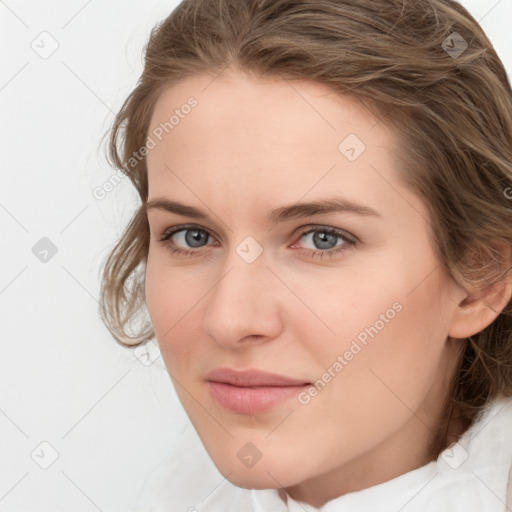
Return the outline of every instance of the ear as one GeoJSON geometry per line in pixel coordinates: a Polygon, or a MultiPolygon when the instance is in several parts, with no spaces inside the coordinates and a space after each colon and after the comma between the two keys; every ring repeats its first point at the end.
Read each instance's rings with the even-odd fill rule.
{"type": "MultiPolygon", "coordinates": [[[[454,313],[448,334],[451,338],[466,338],[480,332],[490,325],[504,309],[510,301],[512,296],[512,276],[508,275],[497,283],[491,284],[479,289],[474,289],[466,293],[466,297],[460,301],[454,313]]],[[[512,247],[508,246],[503,248],[501,254],[508,256],[504,259],[510,262],[510,254],[512,247]]]]}

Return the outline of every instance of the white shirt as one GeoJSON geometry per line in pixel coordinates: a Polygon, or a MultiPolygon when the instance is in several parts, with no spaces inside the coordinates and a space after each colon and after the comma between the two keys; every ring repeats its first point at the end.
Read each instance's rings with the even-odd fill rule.
{"type": "Polygon", "coordinates": [[[135,508],[135,512],[512,512],[512,398],[498,398],[489,403],[459,440],[441,453],[437,460],[385,482],[356,492],[351,492],[327,502],[319,508],[293,500],[287,493],[284,500],[275,489],[264,490],[244,489],[234,486],[218,472],[192,426],[186,430],[174,449],[147,480],[135,508]],[[507,508],[507,486],[509,495],[507,508]]]}

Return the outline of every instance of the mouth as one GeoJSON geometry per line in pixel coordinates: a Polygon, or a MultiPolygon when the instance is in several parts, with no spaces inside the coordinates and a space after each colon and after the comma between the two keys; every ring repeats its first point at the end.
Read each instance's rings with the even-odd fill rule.
{"type": "Polygon", "coordinates": [[[239,414],[253,415],[267,411],[279,405],[292,398],[312,385],[312,383],[304,380],[290,378],[286,376],[265,372],[253,369],[244,371],[239,371],[227,368],[218,368],[207,374],[206,379],[212,398],[222,407],[239,414]]]}

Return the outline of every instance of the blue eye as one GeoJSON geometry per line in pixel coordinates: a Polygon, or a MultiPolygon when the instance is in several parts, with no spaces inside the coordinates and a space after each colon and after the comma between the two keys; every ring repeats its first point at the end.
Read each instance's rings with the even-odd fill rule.
{"type": "Polygon", "coordinates": [[[182,241],[184,241],[193,248],[198,248],[204,245],[208,240],[209,235],[206,231],[197,229],[183,229],[175,232],[171,235],[182,241]]]}
{"type": "MultiPolygon", "coordinates": [[[[355,246],[357,239],[352,235],[337,229],[326,227],[316,227],[301,233],[299,240],[309,240],[315,245],[305,252],[312,257],[317,257],[332,256],[355,246]]],[[[206,230],[193,226],[176,226],[166,230],[159,239],[172,253],[182,256],[190,256],[199,254],[201,248],[207,246],[208,241],[211,236],[206,230]]]]}
{"type": "Polygon", "coordinates": [[[210,236],[207,231],[194,227],[183,227],[172,230],[166,230],[158,241],[164,242],[165,244],[172,253],[185,255],[189,255],[198,251],[192,250],[188,250],[177,247],[175,243],[170,243],[172,237],[176,237],[190,245],[194,250],[204,246],[203,242],[207,242],[210,236]]]}
{"type": "Polygon", "coordinates": [[[332,228],[315,228],[302,233],[300,239],[309,239],[314,244],[311,255],[315,257],[332,256],[354,246],[356,242],[355,238],[339,230],[332,228]]]}

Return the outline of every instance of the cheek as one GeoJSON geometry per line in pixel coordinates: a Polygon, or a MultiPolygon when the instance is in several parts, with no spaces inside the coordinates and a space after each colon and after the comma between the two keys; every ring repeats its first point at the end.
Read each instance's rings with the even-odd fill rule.
{"type": "MultiPolygon", "coordinates": [[[[408,286],[392,288],[388,282],[388,288],[373,287],[375,293],[366,295],[361,291],[345,302],[346,309],[340,311],[332,306],[323,313],[329,315],[336,334],[310,347],[316,376],[315,387],[317,391],[314,396],[303,397],[301,412],[302,421],[314,430],[321,430],[326,442],[322,445],[323,461],[334,466],[338,457],[355,457],[389,436],[408,421],[421,406],[443,371],[443,358],[446,334],[447,313],[441,314],[443,297],[436,292],[436,287],[429,283],[411,293],[408,286]],[[318,426],[318,418],[329,418],[318,426]],[[376,292],[380,290],[389,290],[386,294],[376,292]],[[352,439],[348,445],[345,439],[352,439]]],[[[303,340],[312,340],[310,332],[303,332],[303,340]]]]}
{"type": "Polygon", "coordinates": [[[200,335],[199,330],[201,323],[200,313],[202,304],[211,286],[206,279],[201,277],[197,272],[193,272],[168,265],[161,254],[152,255],[150,251],[146,268],[145,289],[147,307],[164,362],[169,370],[176,371],[177,363],[183,368],[188,367],[187,360],[191,359],[191,353],[199,349],[199,344],[204,342],[205,337],[200,335]]]}
{"type": "Polygon", "coordinates": [[[321,289],[325,292],[314,301],[320,316],[333,332],[329,332],[317,320],[302,320],[301,338],[307,346],[309,360],[315,363],[317,377],[329,380],[329,373],[336,376],[328,386],[333,391],[319,394],[330,395],[324,398],[336,402],[352,399],[348,395],[355,397],[354,406],[362,392],[369,401],[371,396],[393,399],[400,404],[399,398],[412,406],[416,405],[431,385],[443,355],[451,310],[448,294],[443,292],[442,277],[436,272],[429,275],[432,265],[428,261],[424,268],[411,260],[400,262],[399,268],[392,269],[381,265],[381,271],[358,272],[347,273],[346,278],[321,289]],[[319,337],[318,332],[326,333],[319,337]]]}
{"type": "Polygon", "coordinates": [[[153,325],[156,337],[160,345],[167,339],[172,339],[173,335],[180,324],[179,319],[184,317],[186,310],[190,308],[189,304],[193,290],[185,284],[176,270],[166,265],[162,264],[160,255],[153,256],[150,250],[146,267],[145,292],[147,308],[153,325]]]}
{"type": "Polygon", "coordinates": [[[433,281],[427,282],[412,293],[410,287],[387,288],[386,294],[376,292],[365,297],[359,296],[359,307],[355,301],[347,314],[338,314],[337,333],[338,343],[330,343],[328,358],[322,358],[322,364],[325,369],[332,367],[335,360],[339,363],[334,370],[338,369],[337,376],[327,399],[336,402],[342,399],[345,411],[349,402],[355,410],[360,410],[371,401],[376,413],[381,410],[383,419],[393,417],[389,413],[389,407],[405,413],[410,409],[415,410],[420,404],[438,376],[445,348],[448,314],[441,311],[444,302],[445,310],[450,310],[443,296],[436,292],[437,287],[433,281]]]}

